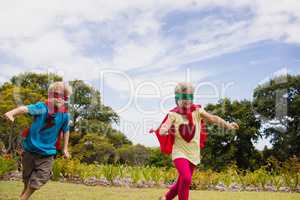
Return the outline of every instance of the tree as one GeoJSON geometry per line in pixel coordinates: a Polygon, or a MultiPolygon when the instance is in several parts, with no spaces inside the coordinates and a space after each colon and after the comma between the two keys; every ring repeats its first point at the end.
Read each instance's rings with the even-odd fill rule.
{"type": "Polygon", "coordinates": [[[10,80],[11,84],[16,86],[18,87],[31,89],[38,93],[42,95],[40,96],[47,97],[49,85],[54,82],[63,80],[62,77],[59,76],[53,73],[23,73],[16,76],[13,76],[10,80]]]}
{"type": "MultiPolygon", "coordinates": [[[[85,133],[97,133],[101,132],[103,136],[109,136],[111,142],[118,147],[123,144],[130,144],[130,141],[121,133],[111,128],[111,123],[118,122],[119,116],[109,107],[101,104],[100,99],[100,92],[80,80],[70,81],[70,85],[73,87],[74,93],[71,97],[70,108],[70,113],[73,118],[73,126],[71,127],[71,131],[78,129],[80,133],[79,138],[71,137],[73,143],[78,143],[85,133]],[[116,140],[121,139],[121,142],[116,140]]],[[[6,112],[20,105],[25,105],[47,100],[48,88],[51,83],[55,81],[62,81],[62,77],[52,73],[46,74],[24,73],[12,77],[10,81],[3,84],[0,88],[0,111],[2,115],[6,112]]],[[[24,115],[17,118],[14,123],[10,123],[3,118],[0,118],[0,138],[3,142],[9,152],[15,152],[15,150],[18,145],[18,140],[20,140],[20,132],[30,125],[31,117],[24,115]]]]}
{"type": "Polygon", "coordinates": [[[108,140],[115,148],[119,148],[125,145],[132,145],[132,142],[129,140],[127,138],[124,134],[119,131],[115,130],[116,129],[111,129],[111,131],[106,134],[106,136],[108,140]]]}
{"type": "Polygon", "coordinates": [[[82,136],[89,132],[90,133],[94,133],[99,134],[106,137],[114,146],[116,148],[118,148],[122,146],[123,145],[129,144],[130,145],[132,144],[130,140],[128,140],[126,136],[124,134],[117,130],[113,128],[111,124],[105,123],[101,121],[97,120],[89,120],[81,119],[77,125],[77,131],[81,133],[82,136]]]}
{"type": "Polygon", "coordinates": [[[230,164],[235,164],[242,169],[253,169],[259,166],[261,161],[260,155],[252,143],[256,141],[261,137],[259,130],[260,128],[260,121],[256,119],[254,111],[253,111],[251,102],[246,100],[240,101],[234,101],[232,102],[228,99],[222,99],[216,105],[209,104],[205,109],[209,112],[217,115],[228,121],[233,121],[238,122],[240,129],[234,132],[219,128],[213,125],[208,125],[208,138],[206,148],[201,152],[203,157],[202,161],[206,165],[216,170],[221,170],[225,168],[230,164]]]}
{"type": "MultiPolygon", "coordinates": [[[[27,104],[37,101],[43,98],[41,94],[29,88],[25,88],[18,86],[16,86],[10,83],[6,83],[0,87],[0,111],[1,115],[14,108],[20,105],[27,104]]],[[[24,115],[17,118],[14,123],[13,123],[2,117],[0,119],[0,139],[4,144],[7,150],[7,154],[8,153],[16,154],[16,149],[20,146],[20,134],[24,129],[28,127],[31,121],[31,117],[24,115]]]]}
{"type": "Polygon", "coordinates": [[[253,98],[254,96],[253,105],[263,122],[266,128],[264,130],[265,137],[269,138],[273,146],[271,155],[282,161],[284,161],[293,156],[300,156],[300,107],[300,76],[285,75],[281,75],[270,80],[265,83],[258,86],[254,91],[253,98]]]}
{"type": "MultiPolygon", "coordinates": [[[[54,81],[61,81],[62,78],[54,74],[45,74],[27,73],[23,73],[18,75],[11,78],[9,82],[4,83],[0,88],[0,112],[2,115],[6,112],[21,105],[25,105],[33,103],[38,101],[42,101],[46,100],[48,86],[54,81]]],[[[27,127],[28,127],[31,121],[31,117],[24,115],[25,116],[18,117],[14,123],[12,123],[3,118],[0,118],[0,138],[3,142],[6,147],[8,153],[16,154],[16,150],[20,144],[20,133],[27,127]]]]}
{"type": "Polygon", "coordinates": [[[149,162],[148,161],[150,154],[149,150],[145,147],[139,144],[133,146],[131,145],[125,145],[120,148],[117,150],[119,157],[119,161],[121,164],[136,165],[145,165],[149,162]]]}
{"type": "Polygon", "coordinates": [[[105,137],[95,134],[87,133],[79,142],[79,143],[72,148],[72,155],[77,158],[81,161],[89,164],[94,163],[110,164],[115,163],[116,159],[116,150],[113,146],[105,137]]]}
{"type": "Polygon", "coordinates": [[[171,168],[173,166],[171,156],[161,153],[161,151],[159,147],[157,148],[151,148],[150,151],[149,164],[158,167],[164,167],[171,168]]]}
{"type": "MultiPolygon", "coordinates": [[[[85,83],[81,80],[75,80],[69,82],[73,90],[73,95],[71,96],[70,111],[72,118],[71,131],[80,129],[80,125],[86,125],[82,128],[88,129],[96,123],[100,122],[108,124],[115,122],[117,123],[119,119],[118,115],[109,107],[104,105],[100,101],[100,92],[85,83]]],[[[82,130],[85,132],[89,132],[89,130],[82,130]]]]}

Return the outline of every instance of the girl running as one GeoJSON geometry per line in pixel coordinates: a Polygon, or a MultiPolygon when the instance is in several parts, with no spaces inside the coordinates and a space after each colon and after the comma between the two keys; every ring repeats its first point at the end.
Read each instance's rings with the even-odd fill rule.
{"type": "Polygon", "coordinates": [[[200,148],[204,147],[205,137],[205,132],[203,132],[204,121],[215,124],[221,127],[234,130],[239,128],[238,124],[234,122],[230,123],[215,115],[213,115],[207,112],[199,105],[193,104],[193,97],[194,89],[191,83],[179,83],[175,89],[175,101],[177,106],[168,113],[161,125],[156,131],[152,130],[149,132],[155,132],[159,140],[162,153],[171,154],[173,162],[178,172],[178,178],[176,182],[163,197],[160,197],[160,200],[173,200],[177,195],[179,200],[189,200],[189,189],[192,179],[192,175],[196,165],[200,163],[200,148]]]}

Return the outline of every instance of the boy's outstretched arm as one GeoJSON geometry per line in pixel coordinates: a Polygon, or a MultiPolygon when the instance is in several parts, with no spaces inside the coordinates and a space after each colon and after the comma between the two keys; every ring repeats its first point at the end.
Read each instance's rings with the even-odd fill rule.
{"type": "Polygon", "coordinates": [[[21,106],[5,113],[4,116],[4,117],[13,122],[15,118],[15,116],[23,114],[28,113],[28,108],[25,106],[21,106]]]}
{"type": "Polygon", "coordinates": [[[65,159],[66,158],[70,158],[70,155],[68,150],[69,136],[69,132],[68,130],[65,134],[64,132],[64,147],[63,151],[65,159]]]}
{"type": "Polygon", "coordinates": [[[239,125],[238,124],[234,122],[230,123],[226,121],[220,117],[209,113],[205,111],[204,111],[202,112],[201,113],[201,117],[202,117],[207,121],[210,123],[215,124],[221,127],[224,127],[228,129],[239,129],[239,125]]]}

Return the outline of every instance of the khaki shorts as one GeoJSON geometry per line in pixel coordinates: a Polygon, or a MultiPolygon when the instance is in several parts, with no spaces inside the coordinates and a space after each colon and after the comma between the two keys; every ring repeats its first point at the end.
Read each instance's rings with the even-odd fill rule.
{"type": "Polygon", "coordinates": [[[22,172],[23,178],[23,180],[24,184],[28,185],[33,189],[38,189],[48,181],[49,181],[51,177],[52,167],[54,159],[54,156],[43,156],[35,153],[29,152],[24,151],[22,156],[23,174],[22,172]]]}

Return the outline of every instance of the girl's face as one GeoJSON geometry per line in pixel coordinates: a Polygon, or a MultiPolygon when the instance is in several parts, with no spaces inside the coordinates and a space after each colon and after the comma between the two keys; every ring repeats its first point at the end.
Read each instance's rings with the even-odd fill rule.
{"type": "Polygon", "coordinates": [[[177,103],[179,107],[187,109],[190,108],[193,103],[193,101],[191,100],[180,100],[178,101],[177,102],[177,103]]]}
{"type": "Polygon", "coordinates": [[[191,107],[193,103],[193,93],[179,93],[175,94],[175,97],[177,105],[178,106],[182,108],[187,109],[191,107]]]}

